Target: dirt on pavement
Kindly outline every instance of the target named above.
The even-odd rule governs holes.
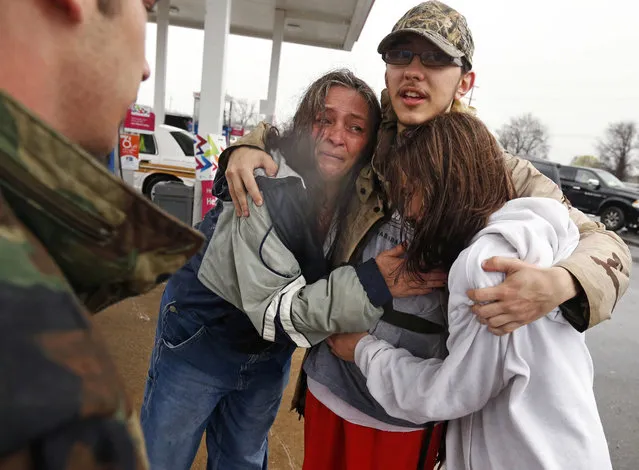
[[[139,411],[142,401],[148,365],[154,338],[160,299],[163,287],[161,286],[147,295],[127,300],[100,313],[94,319],[94,324],[104,339],[124,381],[135,408]],[[281,408],[269,437],[269,470],[301,470],[303,458],[303,422],[299,420],[297,413],[288,411],[297,375],[303,355],[303,350],[297,350],[294,355],[289,384],[284,394]],[[204,470],[206,466],[206,450],[202,445],[191,469]]]

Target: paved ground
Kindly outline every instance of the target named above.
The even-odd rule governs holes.
[[[634,264],[635,263],[639,263],[639,233],[635,232],[624,231],[619,233],[619,234],[629,247]],[[634,275],[637,276],[637,274]]]
[[[633,264],[630,287],[615,309],[612,320],[605,322],[589,331],[586,336],[595,367],[595,391],[600,412],[606,432],[615,470],[636,470],[639,466],[639,390],[639,308],[639,248],[631,246],[636,260]]]
[[[628,292],[616,309],[613,320],[597,327],[587,334],[587,340],[592,352],[596,370],[595,389],[614,461],[614,470],[637,470],[639,460],[639,347],[639,313],[636,307],[639,303],[639,275],[635,274]],[[95,323],[104,336],[117,363],[135,405],[139,409],[141,403],[148,362],[154,335],[161,288],[147,295],[124,302],[102,313],[95,318]],[[270,442],[270,470],[292,470],[301,469],[303,454],[303,426],[296,414],[287,411],[294,385],[289,383],[280,412],[271,433]],[[299,368],[302,351],[298,351],[294,357],[292,383]],[[205,457],[201,451],[193,469],[205,470]],[[639,262],[639,247],[631,247],[635,258]],[[635,262],[633,271],[637,273],[639,264]]]
[[[633,231],[623,230],[617,233],[627,242],[625,243],[627,243],[632,246],[639,246],[639,232]]]

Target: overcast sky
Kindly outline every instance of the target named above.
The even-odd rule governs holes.
[[[526,0],[447,0],[449,4],[466,16],[475,41],[474,69],[477,74],[473,103],[484,122],[494,131],[514,116],[530,111],[548,127],[550,135],[550,159],[566,164],[576,155],[594,153],[596,142],[610,122],[622,120],[639,120],[639,90],[637,74],[639,70],[639,3],[632,0]],[[384,65],[376,51],[377,45],[403,13],[419,2],[413,0],[376,0],[360,37],[351,53],[284,43],[282,50],[276,116],[278,120],[288,119],[294,111],[296,103],[304,89],[311,81],[332,68],[347,66],[379,92],[384,88]],[[200,90],[203,31],[171,27],[169,34],[167,85],[167,107],[175,111],[193,113],[193,91]],[[231,35],[228,43],[227,92],[237,98],[266,99],[270,61],[271,41]],[[147,27],[147,55],[152,71],[154,66],[156,26],[150,23]],[[153,100],[153,77],[140,88],[139,102],[151,105]]]

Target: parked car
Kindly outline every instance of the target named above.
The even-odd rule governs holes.
[[[575,207],[586,213],[598,215],[601,221],[609,230],[618,231],[625,226],[636,230],[639,223],[639,191],[630,188],[609,172],[599,169],[571,166],[560,166],[561,188],[565,195]]]
[[[547,177],[553,181],[561,188],[560,173],[559,169],[561,165],[557,163],[546,160],[537,159],[533,158],[528,158],[535,168]]]
[[[189,186],[193,185],[195,177],[195,170],[194,143],[192,134],[182,129],[166,125],[159,125],[153,134],[140,134],[140,162],[138,171],[134,171],[134,187],[150,198],[155,185],[164,181],[180,181]]]

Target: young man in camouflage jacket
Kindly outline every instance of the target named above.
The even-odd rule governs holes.
[[[340,239],[332,260],[334,266],[348,262],[357,262],[375,234],[382,235],[388,215],[382,189],[383,176],[375,172],[375,163],[387,158],[398,136],[403,130],[420,124],[445,111],[470,112],[459,100],[473,87],[475,75],[472,70],[473,40],[463,16],[440,1],[429,1],[412,8],[397,23],[390,34],[382,40],[378,49],[386,63],[386,89],[382,94],[383,121],[379,129],[377,149],[372,165],[361,171],[357,184],[357,193],[353,195],[347,230],[339,234]],[[628,286],[631,263],[628,249],[618,236],[572,207],[556,184],[541,174],[528,162],[504,153],[518,197],[552,197],[569,207],[571,218],[579,227],[580,243],[571,256],[546,270],[515,259],[493,258],[485,262],[484,269],[506,273],[505,281],[496,287],[468,292],[469,297],[476,303],[472,311],[496,334],[503,335],[540,318],[559,306],[566,319],[581,332],[609,318],[615,305]],[[322,395],[320,401],[331,410],[354,409],[376,419],[366,421],[377,429],[386,429],[395,423],[374,409],[375,405],[361,387],[364,379],[356,368],[330,357],[323,345],[312,349],[304,368],[309,377],[327,389],[315,387]],[[255,149],[264,149],[263,141],[269,126],[263,124],[237,144],[254,148],[227,149],[228,164],[226,174],[238,213],[248,217],[244,187],[259,206],[261,198],[252,177],[254,167],[264,167],[269,175],[274,172],[273,162],[268,155]],[[359,336],[328,339],[329,347],[353,352]],[[385,315],[380,320],[403,331],[418,332],[405,322],[395,322]],[[305,396],[297,392],[293,405],[299,409]],[[419,351],[429,351],[431,345],[426,338]],[[429,272],[422,275],[428,281]],[[222,158],[222,169],[227,160]],[[399,257],[394,263],[402,264]]]

